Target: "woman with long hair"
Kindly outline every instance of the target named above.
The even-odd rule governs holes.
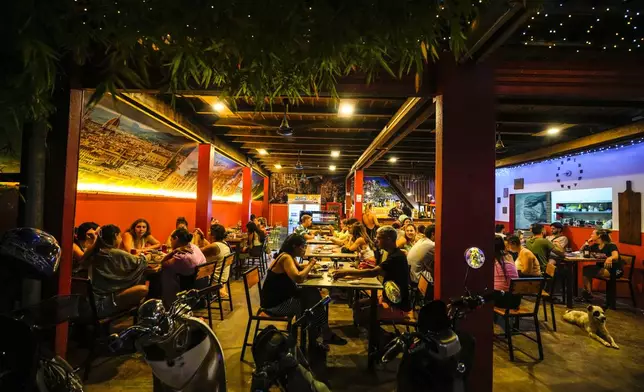
[[[221,263],[223,263],[225,258],[230,255],[232,251],[229,245],[225,240],[227,234],[224,226],[217,224],[211,225],[210,233],[213,241],[201,249],[201,250],[205,257],[207,262],[215,262],[217,267],[216,268],[213,277],[214,281],[219,282],[219,274],[222,273],[221,280],[222,283],[228,281],[231,267],[228,266],[222,270]],[[220,290],[220,294],[222,297],[229,297],[225,285]]]
[[[258,255],[262,248],[266,235],[262,230],[261,231],[255,222],[251,221],[246,224],[248,236],[247,241],[247,247],[242,250],[242,253],[252,253],[253,256]]]
[[[362,219],[367,234],[372,240],[375,239],[377,229],[380,226],[377,217],[373,211],[373,202],[368,202],[365,206]]]
[[[162,297],[165,305],[168,306],[173,303],[180,288],[180,280],[179,276],[190,276],[195,274],[197,266],[206,263],[206,259],[204,255],[196,245],[192,243],[193,236],[186,228],[181,228],[175,230],[171,235],[171,242],[172,250],[162,259],[161,264]]]
[[[417,232],[416,227],[411,223],[409,223],[404,226],[404,235],[397,240],[397,246],[405,252],[409,251],[417,241]]]
[[[609,230],[603,229],[597,229],[592,232],[590,238],[585,243],[583,248],[589,248],[590,252],[606,258],[603,262],[599,262],[593,265],[583,267],[583,281],[584,289],[581,297],[577,299],[581,301],[591,302],[593,298],[592,291],[592,277],[599,277],[610,278],[611,269],[615,271],[616,278],[620,278],[624,274],[623,267],[624,264],[620,257],[618,248],[612,241]]]
[[[137,253],[143,252],[149,250],[160,248],[162,244],[151,234],[151,230],[149,222],[147,220],[140,218],[133,222],[128,230],[124,232],[122,238],[123,238],[121,246],[124,251],[132,253],[132,249]]]
[[[347,246],[345,247],[352,252],[358,252],[359,268],[373,268],[376,264],[376,259],[374,251],[376,247],[371,237],[367,234],[365,226],[358,222],[351,227],[351,237]]]
[[[97,231],[97,239],[86,251],[82,257],[80,264],[88,268],[93,287],[97,311],[100,316],[107,316],[121,310],[127,309],[136,305],[148,295],[148,289],[144,282],[144,273],[146,269],[148,260],[142,255],[136,256],[119,249],[122,241],[120,228],[111,224],[100,227]]]
[[[515,308],[519,306],[521,299],[521,297],[508,294],[511,279],[515,279],[519,278],[518,272],[511,256],[506,251],[505,241],[499,237],[495,237],[494,248],[494,262],[495,266],[494,273],[494,288],[497,292],[495,300],[495,306],[502,308]]]
[[[301,235],[295,233],[288,236],[282,246],[277,257],[267,272],[261,293],[261,305],[267,314],[274,316],[300,316],[307,309],[311,307],[321,300],[320,292],[315,288],[298,288],[297,283],[303,282],[318,261],[312,257],[306,265],[301,265],[294,260],[304,255],[306,247],[306,239]],[[315,341],[320,332],[323,339],[321,348],[327,349],[326,344],[346,344],[346,341],[335,334],[329,328],[327,314],[324,308],[320,307],[314,311],[311,327],[311,341]]]
[[[81,259],[85,251],[96,241],[97,235],[96,231],[100,227],[96,222],[84,222],[74,229],[73,256],[74,269],[76,270]]]

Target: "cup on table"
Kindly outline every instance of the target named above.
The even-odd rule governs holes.
[[[137,250],[135,249],[131,249],[130,252],[130,254],[135,255],[137,255]]]

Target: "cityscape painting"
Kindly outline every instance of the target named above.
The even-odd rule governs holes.
[[[363,183],[365,201],[372,202],[377,206],[382,205],[387,201],[392,200],[398,200],[399,198],[388,181],[382,177],[365,177]]]

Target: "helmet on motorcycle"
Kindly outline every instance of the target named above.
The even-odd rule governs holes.
[[[15,228],[4,233],[0,239],[0,270],[5,270],[21,278],[26,278],[45,279],[50,277],[57,271],[61,252],[60,246],[54,237],[50,234],[35,228]]]

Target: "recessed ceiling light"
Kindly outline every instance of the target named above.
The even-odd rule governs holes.
[[[226,110],[226,105],[221,102],[215,102],[212,106],[215,111],[220,113]]]
[[[334,165],[330,165],[329,168],[330,171],[334,171],[336,170],[336,166]]]
[[[338,111],[338,115],[342,117],[348,117],[353,115],[355,110],[355,106],[353,102],[346,101],[344,102],[340,102],[339,108]]]
[[[281,164],[277,163],[279,164],[276,164],[274,165],[275,169],[280,169],[282,168]]]
[[[397,162],[397,158],[395,157],[390,157],[388,161],[391,163],[393,163]]]
[[[336,158],[340,156],[340,151],[334,150],[332,151],[331,152],[331,157],[332,157]]]
[[[554,135],[558,134],[561,130],[561,128],[555,127],[551,127],[546,130],[546,133],[549,135]]]
[[[412,196],[412,192],[407,192],[406,195],[408,196]]]
[[[268,154],[267,150],[263,149],[257,149],[257,152],[261,155],[268,155]]]

